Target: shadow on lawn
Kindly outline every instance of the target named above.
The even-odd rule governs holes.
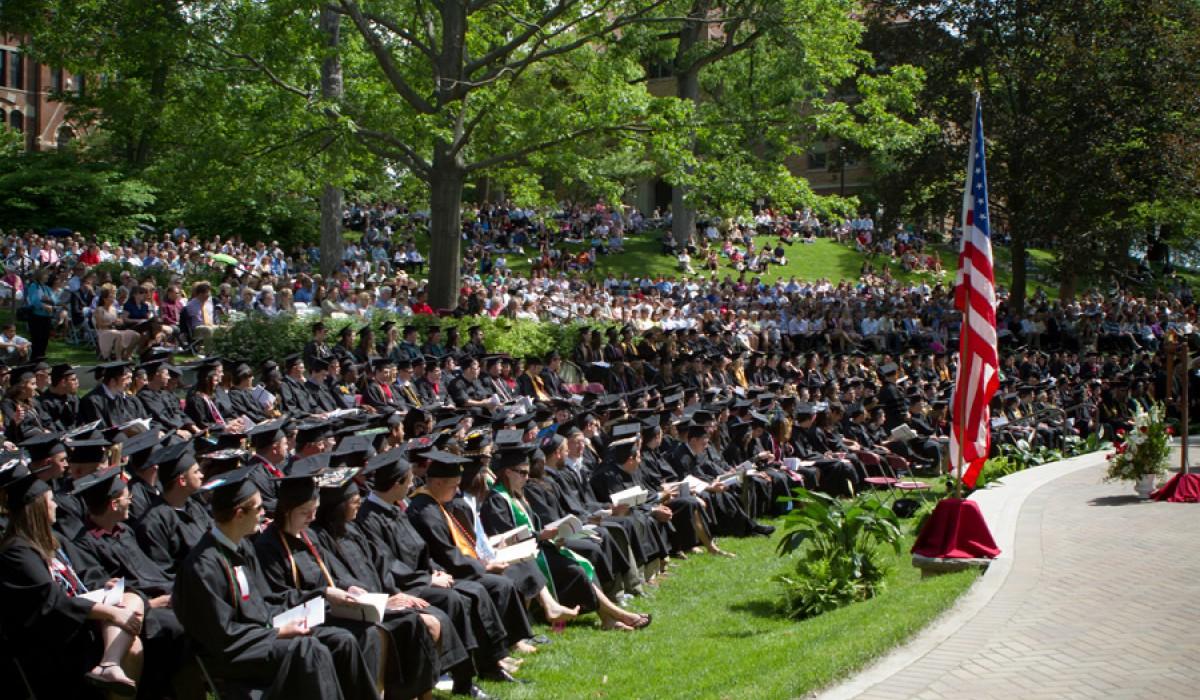
[[[778,619],[784,614],[776,601],[769,599],[755,599],[741,602],[730,605],[729,609],[734,612],[743,613],[748,613],[756,617],[770,619]]]

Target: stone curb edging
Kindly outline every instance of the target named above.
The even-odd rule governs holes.
[[[938,647],[981,612],[1003,586],[1012,568],[1015,537],[1021,508],[1030,495],[1052,481],[1084,469],[1101,465],[1105,462],[1105,453],[1101,451],[1035,467],[1005,477],[987,488],[975,492],[969,498],[977,502],[1001,551],[1000,555],[956,603],[908,642],[844,681],[810,696],[823,700],[845,700],[852,698],[885,681]]]

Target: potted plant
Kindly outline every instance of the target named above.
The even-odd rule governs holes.
[[[1135,415],[1133,425],[1128,433],[1122,430],[1117,430],[1115,451],[1107,455],[1109,464],[1106,475],[1106,481],[1125,480],[1134,482],[1136,492],[1143,498],[1148,498],[1154,488],[1157,478],[1166,473],[1170,448],[1169,442],[1172,431],[1165,423],[1165,410],[1162,404],[1154,403],[1148,411],[1139,410]]]

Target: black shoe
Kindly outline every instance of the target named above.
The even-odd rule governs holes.
[[[492,700],[496,697],[491,695],[473,683],[461,688],[457,686],[452,690],[452,694],[458,696],[465,696],[479,700]]]
[[[480,673],[478,677],[491,682],[512,683],[523,684],[529,681],[516,678],[506,671],[501,668],[497,668],[486,672]]]
[[[752,535],[769,536],[775,532],[776,528],[768,525],[756,524],[752,529]]]

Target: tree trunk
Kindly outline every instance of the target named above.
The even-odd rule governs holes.
[[[1059,297],[1061,301],[1068,302],[1072,301],[1075,297],[1078,279],[1078,272],[1075,266],[1064,260],[1060,267],[1060,280]]]
[[[1023,316],[1026,294],[1026,283],[1027,279],[1026,266],[1027,257],[1023,221],[1012,228],[1011,235],[1012,281],[1008,306],[1010,315]]]
[[[677,94],[678,98],[698,106],[700,99],[699,69],[693,55],[694,49],[702,39],[707,26],[703,21],[708,16],[708,0],[697,0],[689,13],[690,21],[686,22],[680,32],[674,66]],[[683,184],[672,185],[672,234],[678,246],[685,246],[695,234],[697,215],[694,205],[686,200],[691,188]],[[698,146],[694,129],[689,134],[690,148],[694,155]],[[688,176],[692,174],[693,169],[688,167]]]
[[[457,306],[461,264],[461,208],[466,172],[448,157],[448,147],[439,142],[435,147],[435,154],[430,181],[430,239],[428,303],[436,309],[452,309]]]
[[[325,182],[321,198],[320,263],[322,274],[327,277],[333,274],[341,264],[344,250],[342,231],[343,191],[330,182]],[[344,94],[343,72],[338,51],[340,40],[340,16],[331,5],[323,5],[320,12],[319,24],[328,52],[321,65],[321,96],[328,100],[340,100]]]
[[[320,204],[321,208],[321,216],[320,261],[322,274],[327,277],[333,274],[341,264],[344,249],[342,235],[343,192],[339,187],[326,183],[323,187]]]

